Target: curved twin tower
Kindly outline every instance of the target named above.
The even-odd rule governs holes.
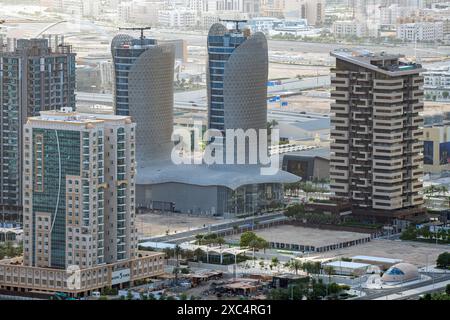
[[[159,44],[153,39],[136,39],[128,35],[119,34],[112,41],[111,48],[114,66],[114,103],[116,115],[129,115],[137,123],[136,136],[137,163],[139,167],[145,167],[151,165],[154,160],[169,160],[172,147],[171,136],[173,128],[173,92],[175,49],[171,44]]]
[[[175,48],[170,44],[159,44],[155,39],[137,38],[121,34],[114,38],[111,45],[114,67],[115,114],[128,115],[136,122],[136,157],[137,161],[136,206],[167,211],[176,211],[192,213],[224,215],[258,211],[283,200],[282,184],[299,181],[297,176],[281,171],[273,175],[260,175],[259,165],[174,165],[170,159],[172,149],[174,145],[171,139],[173,128],[173,91]],[[267,42],[265,36],[261,33],[250,34],[248,30],[229,30],[221,24],[213,24],[208,35],[207,95],[208,101],[208,128],[219,130],[225,137],[226,129],[265,129],[267,122],[267,100],[268,56]]]

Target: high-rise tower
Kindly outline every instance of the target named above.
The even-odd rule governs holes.
[[[13,42],[9,41],[5,47],[0,42],[0,116],[1,120],[0,125],[1,138],[0,145],[0,205],[2,213],[13,214],[20,212],[22,204],[22,150],[21,146],[23,126],[28,116],[38,116],[40,111],[49,110],[56,110],[66,107],[75,108],[75,54],[71,52],[71,47],[65,44],[56,37],[54,43],[49,43],[49,39],[33,39],[29,40],[21,39]]]
[[[422,187],[422,179],[423,148],[421,127],[423,120],[419,114],[423,109],[423,78],[420,73],[425,70],[418,64],[402,62],[401,56],[382,53],[374,54],[367,52],[335,51],[331,53],[336,59],[336,66],[333,70],[332,84],[334,88],[331,95],[335,102],[330,106],[333,113],[331,121],[331,156],[330,167],[331,189],[337,197],[351,201],[356,213],[393,218],[406,216],[410,214],[417,214],[423,201],[420,191]]]
[[[24,130],[24,205],[24,265],[39,267],[66,268],[71,265],[76,265],[83,269],[106,263],[132,259],[136,257],[137,245],[136,228],[134,224],[135,206],[135,125],[128,116],[95,115],[74,113],[70,110],[41,112],[41,116],[29,118]]]
[[[257,32],[250,36],[249,29],[243,30],[236,29],[228,30],[223,24],[217,23],[212,26],[209,31],[207,44],[208,52],[207,79],[208,103],[208,128],[224,131],[228,129],[266,129],[267,117],[267,89],[268,67],[268,56],[267,41],[263,33]]]
[[[115,114],[120,115],[130,115],[138,127],[136,135],[137,162],[140,167],[146,166],[154,160],[161,158],[167,159],[170,155],[173,144],[171,138],[173,127],[173,90],[175,51],[174,45],[168,44],[158,44],[156,40],[142,37],[136,39],[128,35],[120,34],[113,39],[111,46],[114,65],[114,98]]]

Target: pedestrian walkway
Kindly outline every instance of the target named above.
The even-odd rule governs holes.
[[[450,280],[445,280],[447,281],[440,282],[422,287],[417,288],[404,291],[399,293],[391,294],[374,299],[375,300],[395,300],[404,298],[412,296],[416,296],[436,289],[445,288],[447,284],[450,284]]]

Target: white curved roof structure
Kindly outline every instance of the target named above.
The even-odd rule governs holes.
[[[416,266],[409,263],[398,263],[389,268],[382,276],[382,282],[402,282],[414,280],[419,278],[419,274],[418,269]]]
[[[210,166],[202,164],[196,165],[187,165],[189,164],[176,165],[170,162],[161,163],[151,166],[137,168],[136,184],[140,185],[149,184],[157,184],[174,182],[179,183],[203,186],[224,186],[233,190],[241,186],[251,184],[276,183],[293,183],[299,181],[300,177],[290,173],[280,170],[274,175],[262,175],[260,171],[261,167],[256,165],[220,165]]]

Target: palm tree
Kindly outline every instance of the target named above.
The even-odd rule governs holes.
[[[277,257],[273,257],[271,261],[271,265],[274,265],[272,266],[277,267],[279,265],[279,261]]]
[[[201,245],[202,240],[204,239],[205,235],[201,234],[197,234],[195,235],[196,243],[196,244]]]
[[[333,266],[325,266],[323,269],[324,273],[328,275],[329,279],[328,284],[332,283],[331,282],[331,275],[333,275],[335,271]]]
[[[177,267],[178,265],[179,256],[182,250],[180,246],[177,244],[174,249],[174,252],[175,258],[177,262]]]
[[[266,248],[267,250],[270,246],[269,242],[264,239],[260,238],[259,240],[260,244],[260,249],[263,249],[264,255],[266,252]]]
[[[302,268],[302,264],[299,260],[295,259],[293,259],[289,264],[289,269],[294,270],[296,275],[298,275],[298,270]]]
[[[271,136],[272,130],[272,129],[278,125],[278,122],[276,120],[272,120],[268,122],[267,123],[267,137],[270,142],[271,142],[272,138]]]
[[[226,243],[225,239],[223,237],[219,237],[215,239],[214,238],[214,243],[219,245],[220,249],[222,245]]]
[[[202,249],[198,248],[194,251],[195,258],[197,262],[198,262],[201,256],[203,256],[204,253]]]
[[[254,239],[250,241],[248,246],[252,249],[253,255],[253,264],[255,267],[255,249],[259,249],[260,247],[260,241],[258,239]]]

